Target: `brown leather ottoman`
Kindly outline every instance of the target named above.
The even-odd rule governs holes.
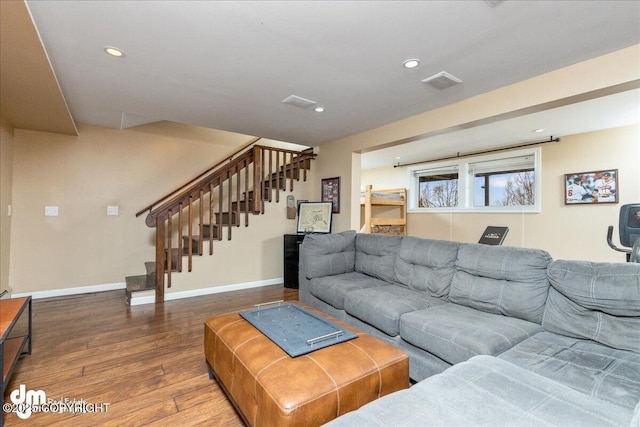
[[[358,334],[357,338],[294,358],[290,356],[237,313],[232,313],[210,318],[204,323],[204,351],[210,370],[231,400],[246,424],[253,426],[314,426],[323,424],[382,396],[409,387],[408,366],[408,357],[403,351],[397,348],[303,304],[298,304]]]

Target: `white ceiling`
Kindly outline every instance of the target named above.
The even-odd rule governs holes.
[[[122,128],[166,120],[313,146],[368,130],[547,72],[640,43],[640,1],[506,1],[492,8],[483,0],[453,1],[65,1],[27,0],[27,5],[75,122]],[[463,80],[462,84],[439,92],[420,81],[443,70]],[[326,112],[319,113],[280,102],[292,94],[316,101]],[[467,151],[484,138],[501,143],[495,134],[467,135],[460,151]],[[116,46],[125,52],[126,57],[118,59],[104,54],[104,46]],[[408,71],[400,65],[406,58],[420,58],[421,66]],[[549,117],[543,116],[545,122],[534,126],[532,122],[518,123],[517,128],[552,127]],[[500,135],[515,143],[525,137],[501,128]],[[558,135],[566,134],[567,128],[558,128]],[[443,143],[430,141],[432,148]]]
[[[402,165],[438,159],[459,154],[462,155],[502,147],[528,144],[564,136],[640,123],[640,88],[619,93],[519,117],[500,121],[485,125],[433,136],[393,147],[366,153],[361,156],[362,169],[368,169],[397,165]]]

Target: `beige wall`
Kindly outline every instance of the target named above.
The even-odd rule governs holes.
[[[12,180],[13,158],[13,128],[5,119],[0,117],[0,237],[0,291],[9,289],[10,256],[11,218],[8,213],[9,206],[12,204]]]
[[[360,228],[360,212],[358,199],[361,183],[359,162],[354,161],[356,154],[443,132],[449,132],[536,111],[540,111],[638,87],[640,80],[640,44],[524,81],[435,110],[389,124],[385,126],[322,145],[318,162],[318,177],[336,176],[351,177],[342,183],[342,212],[334,223],[336,231]],[[562,223],[523,222],[524,215],[511,217],[504,224],[515,230],[508,243],[523,246],[547,246],[554,257],[575,257],[570,241],[578,239],[583,253],[591,258],[620,260],[620,256],[605,246],[606,225],[616,222],[618,206],[601,206],[589,216],[583,224],[585,234],[596,233],[597,237],[590,239],[596,252],[592,252],[576,227],[559,234]],[[588,158],[588,163],[605,163],[604,168],[621,168],[621,186],[622,202],[638,202],[637,158],[638,136],[630,135],[634,147],[617,149],[617,157],[607,154]],[[550,179],[558,188],[546,193],[542,209],[562,199],[559,195],[554,195],[551,191],[561,191],[560,176],[573,171],[589,170],[589,166],[582,160],[583,149],[579,149],[578,154],[544,151],[551,157],[555,156],[555,163],[542,161],[549,170],[543,180],[544,187]],[[435,237],[477,241],[479,225],[462,215],[445,214],[437,216],[430,215],[430,230],[437,230]],[[568,218],[586,207],[563,207],[562,214]],[[415,215],[410,215],[409,224],[417,234],[426,234],[426,230],[415,224]],[[610,142],[590,140],[586,142],[599,146],[597,152],[606,151]],[[569,138],[563,138],[563,142],[552,150],[561,150],[571,142]],[[595,225],[592,220],[602,218],[597,231],[592,230]],[[552,238],[558,243],[549,247],[546,242]],[[556,233],[541,234],[546,230],[556,230]],[[547,222],[555,222],[553,218],[546,218]]]
[[[614,243],[618,241],[618,216],[620,205],[630,203],[638,203],[640,198],[640,126],[636,125],[562,137],[560,143],[542,145],[542,212],[529,214],[497,213],[408,213],[408,234],[424,237],[469,242],[476,242],[487,225],[508,226],[509,231],[504,245],[541,248],[550,252],[554,258],[591,260],[596,261],[624,261],[624,255],[610,249],[605,240],[608,225],[615,225]],[[564,173],[583,172],[604,169],[618,169],[619,204],[589,204],[568,206],[564,204]],[[408,168],[387,168],[362,170],[362,182],[380,189],[402,187],[409,188]]]
[[[74,137],[15,129],[13,163],[13,202],[14,212],[11,237],[11,266],[9,281],[15,294],[123,282],[125,276],[144,274],[144,262],[154,260],[155,229],[145,226],[144,216],[136,218],[135,213],[168,191],[182,184],[233,151],[237,141],[219,141],[216,133],[195,134],[179,127],[177,132],[166,129],[166,125],[117,130],[91,126],[79,126],[80,136]],[[233,284],[282,277],[282,233],[295,231],[295,221],[285,219],[283,194],[280,204],[267,205],[265,217],[250,217],[250,223],[261,223],[265,228],[257,233],[255,227],[233,229],[232,245],[226,242],[215,246],[213,257],[206,256],[198,261],[190,278],[175,279],[173,291],[203,288],[220,284]],[[59,217],[44,217],[44,206],[59,206]],[[106,216],[107,205],[119,205],[119,216]],[[295,197],[300,199],[306,186],[296,183]]]

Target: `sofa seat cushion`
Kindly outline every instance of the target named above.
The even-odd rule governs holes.
[[[498,357],[573,388],[583,393],[624,407],[631,410],[640,399],[640,354],[605,346],[593,341],[568,337],[543,331],[524,341]]]
[[[340,310],[344,310],[344,301],[347,294],[352,291],[362,289],[388,285],[386,282],[358,272],[351,272],[343,274],[316,278],[310,280],[310,293],[317,298]]]
[[[418,292],[398,285],[388,285],[349,292],[345,300],[344,306],[347,313],[373,326],[391,336],[397,336],[399,332],[400,317],[406,313],[427,308],[433,305],[445,304],[443,302],[429,296],[423,292]]]
[[[632,418],[632,413],[610,403],[587,396],[563,385],[504,361],[490,356],[476,356],[468,361],[449,368],[444,372],[426,379],[408,389],[391,394],[368,404],[355,411],[346,414],[325,425],[330,427],[373,426],[390,426],[421,427],[426,425],[447,427],[464,426],[536,426],[628,426]]]
[[[400,324],[400,336],[406,341],[417,347],[421,348],[451,364],[463,362],[476,355],[498,355],[518,343],[540,331],[541,325],[520,319],[487,313],[455,304],[447,303],[403,315]]]

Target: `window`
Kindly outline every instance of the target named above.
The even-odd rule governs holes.
[[[418,186],[419,192],[418,207],[453,207],[458,206],[458,174],[456,168],[449,168],[442,170],[431,170],[421,171],[418,175]]]
[[[539,212],[540,188],[539,164],[540,148],[526,150],[514,151],[490,155],[469,157],[454,159],[448,162],[441,162],[410,168],[411,189],[410,196],[410,212],[453,211],[486,212],[503,212],[507,211],[528,212]]]
[[[469,170],[474,182],[474,207],[495,206],[528,206],[535,205],[535,156],[529,156],[519,156],[489,161],[470,163]]]

